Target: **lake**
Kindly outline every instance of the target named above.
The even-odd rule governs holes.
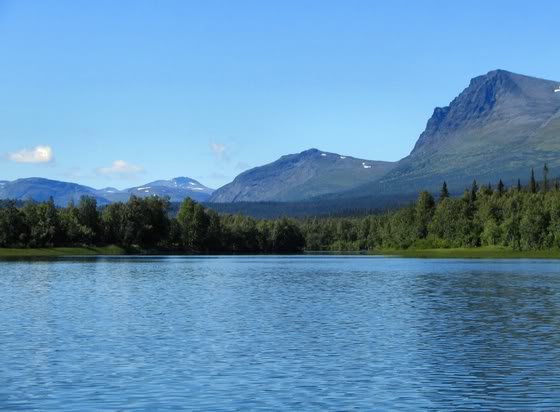
[[[111,410],[313,411],[380,410],[448,411],[465,410],[560,410],[560,261],[500,260],[431,260],[352,256],[290,256],[282,257],[142,257],[64,258],[48,261],[0,261],[0,410],[82,411]]]

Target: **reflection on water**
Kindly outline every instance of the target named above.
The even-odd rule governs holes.
[[[0,410],[275,410],[560,410],[560,264],[556,261],[422,260],[359,257],[216,257],[63,259],[51,261],[17,261],[0,263]]]

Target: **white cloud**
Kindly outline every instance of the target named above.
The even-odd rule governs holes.
[[[218,143],[214,143],[214,142],[210,144],[210,147],[214,155],[220,160],[229,160],[228,152],[228,148],[224,144]]]
[[[123,160],[115,160],[112,165],[107,167],[103,167],[96,169],[96,173],[102,175],[112,176],[122,178],[131,178],[136,177],[136,175],[144,171],[143,167],[129,163]]]
[[[53,149],[49,146],[36,146],[35,148],[29,149],[23,149],[19,151],[8,154],[8,158],[12,161],[18,163],[36,164],[45,163],[49,163],[54,160]]]

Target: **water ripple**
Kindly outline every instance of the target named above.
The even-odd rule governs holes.
[[[0,263],[0,410],[114,411],[195,410],[231,411],[264,410],[338,411],[342,410],[487,411],[560,411],[560,267],[557,261],[421,260],[323,256],[313,257],[144,258],[70,259],[47,261]]]

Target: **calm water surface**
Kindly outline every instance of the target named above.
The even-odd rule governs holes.
[[[29,410],[85,411],[92,410],[190,410],[237,411],[450,410],[560,410],[560,261],[422,260],[369,257],[307,257],[109,258],[0,262],[0,410]]]

